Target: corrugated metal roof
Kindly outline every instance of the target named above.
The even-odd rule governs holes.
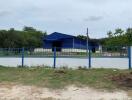
[[[50,41],[57,40],[66,39],[73,38],[77,38],[74,36],[65,34],[57,32],[55,32],[47,36],[44,40],[50,40],[48,41],[52,40]]]

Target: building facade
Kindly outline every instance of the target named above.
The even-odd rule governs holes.
[[[61,33],[55,32],[49,35],[45,38],[43,40],[43,48],[52,48],[56,47],[57,49],[57,51],[61,51],[62,47],[63,48],[67,49],[65,48],[77,49],[86,49],[87,47],[87,41],[85,40],[80,39],[74,36]],[[97,47],[98,47],[97,43],[91,42],[89,40],[89,46],[92,50],[96,48]]]

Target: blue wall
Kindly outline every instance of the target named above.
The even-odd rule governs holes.
[[[63,39],[62,42],[62,48],[73,48],[73,39]]]
[[[86,41],[78,40],[80,39],[75,39],[74,42],[74,48],[82,49],[87,48],[87,44]]]
[[[75,38],[74,41],[71,37],[71,39],[66,39],[60,40],[62,44],[62,48],[73,48],[73,40],[74,42],[74,48],[81,49],[79,48],[83,49],[81,48],[86,48],[87,46],[86,41],[83,41]],[[44,41],[43,47],[46,48],[52,48],[52,43],[55,41]]]
[[[43,48],[52,48],[52,42],[48,41],[43,41]]]

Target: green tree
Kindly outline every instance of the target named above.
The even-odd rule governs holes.
[[[128,45],[132,45],[132,28],[128,28],[126,31],[126,36],[128,43]]]
[[[24,26],[23,31],[32,32],[36,32],[36,29],[32,27]]]
[[[108,37],[111,38],[113,37],[113,35],[112,31],[108,31],[110,32],[107,32]]]
[[[115,29],[115,33],[113,34],[116,36],[118,36],[121,35],[119,36],[123,35],[124,31],[120,28],[116,28],[118,29]]]
[[[77,38],[84,40],[87,40],[87,36],[82,35],[78,35]]]
[[[48,34],[45,32],[39,31],[31,27],[23,27],[25,28],[21,31],[16,30],[13,28],[12,28],[8,30],[0,30],[0,48],[19,48],[24,47],[28,48],[32,47],[36,48],[37,47],[42,47],[43,40],[43,36],[44,37]]]

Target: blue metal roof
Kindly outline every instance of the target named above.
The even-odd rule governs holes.
[[[55,32],[47,36],[44,40],[53,41],[62,40],[63,39],[76,38],[75,36],[65,34],[57,32]]]

